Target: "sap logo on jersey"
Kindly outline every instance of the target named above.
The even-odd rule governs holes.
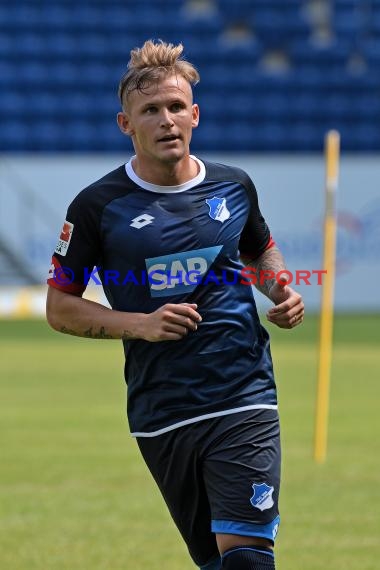
[[[153,258],[149,258],[145,260],[152,297],[168,296],[186,293],[193,291],[212,264],[221,250],[222,246],[211,247],[172,254]]]

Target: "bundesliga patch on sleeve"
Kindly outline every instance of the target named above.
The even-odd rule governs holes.
[[[55,249],[55,253],[65,256],[67,252],[71,239],[74,227],[75,225],[65,220],[56,248]]]

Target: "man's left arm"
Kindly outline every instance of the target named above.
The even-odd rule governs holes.
[[[302,323],[304,316],[304,304],[301,295],[287,285],[288,279],[286,273],[278,275],[280,272],[286,270],[285,262],[281,253],[275,245],[265,250],[259,257],[254,260],[249,260],[244,256],[242,256],[245,264],[255,266],[257,278],[256,288],[273,302],[275,306],[268,310],[266,315],[268,320],[281,328],[290,329]]]

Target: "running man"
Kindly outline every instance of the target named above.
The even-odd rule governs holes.
[[[255,186],[249,176],[238,168],[207,162],[190,154],[191,131],[199,125],[199,107],[193,100],[192,86],[200,79],[194,66],[182,58],[183,46],[150,41],[132,51],[127,73],[121,79],[119,92],[122,108],[117,117],[119,128],[133,140],[135,155],[127,162],[80,192],[69,207],[65,223],[52,262],[47,303],[47,320],[56,331],[79,336],[122,340],[126,357],[125,378],[128,388],[128,415],[130,428],[193,559],[202,570],[262,570],[275,568],[273,547],[279,524],[278,502],[280,483],[280,439],[276,392],[268,334],[259,322],[253,292],[243,266],[248,264],[267,277],[256,285],[274,304],[267,314],[268,320],[286,330],[301,324],[305,310],[300,294],[274,276],[286,268],[259,208]],[[89,277],[100,279],[112,309],[82,298]]]

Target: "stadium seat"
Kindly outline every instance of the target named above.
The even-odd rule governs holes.
[[[380,148],[380,131],[377,124],[358,124],[350,127],[350,135],[345,143],[349,150],[373,152]]]
[[[0,152],[15,152],[29,150],[33,150],[29,148],[30,134],[30,130],[23,119],[10,119],[3,119],[0,131]]]
[[[10,34],[2,31],[1,33],[0,31],[0,51],[1,57],[5,58],[9,59],[8,58],[12,56],[13,52],[14,45],[13,36]]]
[[[0,90],[0,115],[1,121],[7,120],[11,115],[16,115],[22,111],[22,110],[27,111],[26,106],[28,101],[24,94],[17,90],[14,89],[10,90]]]
[[[218,0],[217,4],[221,15],[223,19],[231,23],[234,22],[246,22],[251,15],[253,11],[254,7],[254,3],[249,0],[236,1],[224,0]]]
[[[368,62],[369,66],[375,73],[380,74],[380,38],[377,40],[372,40],[360,43],[360,50],[364,58]]]
[[[28,106],[28,114],[35,120],[41,120],[44,118],[51,117],[53,118],[58,116],[62,113],[62,109],[66,107],[65,102],[57,97],[53,94],[46,91],[38,89],[39,90],[29,90],[28,96],[23,104]]]
[[[82,152],[87,150],[92,151],[98,150],[96,145],[101,144],[101,137],[95,120],[87,119],[89,120],[71,120],[66,121],[61,133],[61,139],[62,147],[68,149],[73,145],[76,150]]]
[[[220,59],[223,63],[235,66],[244,67],[257,64],[263,52],[262,47],[257,40],[250,40],[238,42],[232,42],[220,40],[217,45],[217,52]]]
[[[316,67],[327,67],[331,69],[332,66],[344,69],[351,52],[351,47],[347,42],[334,40],[325,45],[316,44],[309,40],[293,41],[289,50],[290,56],[295,65],[300,67],[307,65],[312,65]]]
[[[283,48],[288,46],[290,42],[295,41],[295,39],[307,39],[310,33],[309,28],[302,15],[299,9],[285,10],[285,6],[279,10],[274,12],[268,9],[254,12],[248,19],[250,25],[259,41],[264,45],[271,48]]]
[[[13,36],[13,57],[24,59],[25,58],[31,59],[31,58],[43,60],[49,49],[44,34],[33,32],[22,33],[16,32],[12,34]]]
[[[351,99],[351,106],[350,104],[351,111],[357,118],[363,120],[364,125],[364,120],[368,120],[371,123],[375,124],[380,125],[380,97],[375,94],[363,94],[360,98],[356,97]]]
[[[34,128],[31,128],[30,146],[29,150],[49,152],[54,149],[59,150],[66,150],[62,144],[62,133],[64,129],[58,122],[58,117],[52,117],[49,119],[45,117],[35,122]]]
[[[38,27],[47,30],[64,31],[71,28],[74,19],[73,14],[73,7],[66,6],[63,2],[61,3],[45,3],[39,13],[39,22]],[[33,25],[35,29],[37,26]]]

